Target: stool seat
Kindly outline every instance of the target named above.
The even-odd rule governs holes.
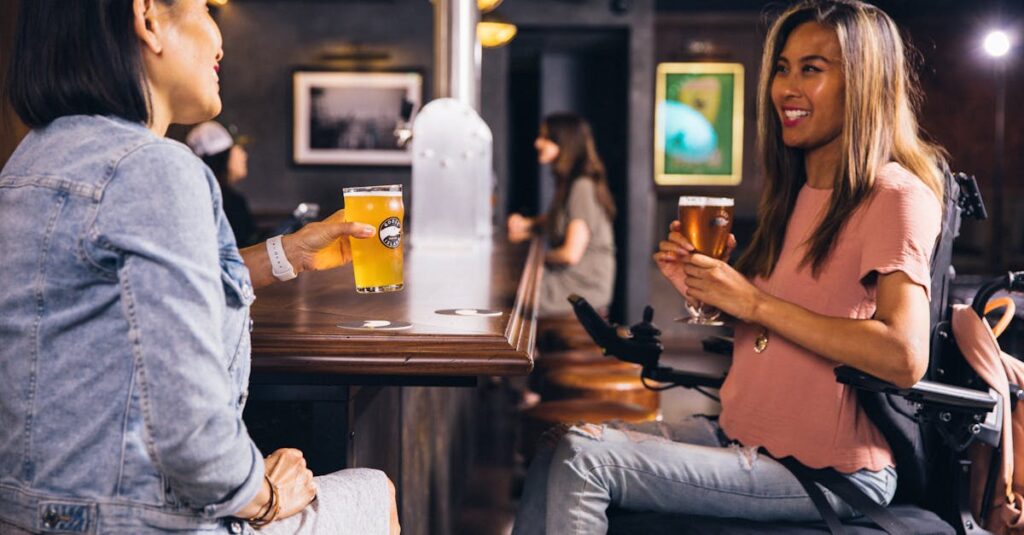
[[[531,373],[528,381],[530,388],[537,392],[541,392],[546,377],[554,371],[562,369],[568,366],[602,366],[614,362],[618,362],[617,359],[605,357],[600,349],[596,348],[539,352],[535,360],[533,372]]]
[[[569,315],[549,317],[539,319],[537,330],[537,347],[541,350],[557,350],[598,348],[573,313]],[[598,312],[605,318],[607,312]]]
[[[614,360],[604,365],[576,366],[568,366],[551,373],[544,378],[541,394],[543,399],[548,400],[571,399],[575,398],[604,400],[624,402],[644,407],[656,411],[661,407],[659,393],[645,387],[640,377],[641,366]]]
[[[655,421],[658,417],[658,411],[632,404],[606,400],[578,399],[546,401],[522,412],[525,418],[549,424],[564,423],[574,424],[579,422],[598,423],[613,420],[621,420],[627,422],[636,422]]]
[[[598,348],[588,348],[586,349],[578,349],[568,350],[539,352],[535,361],[534,370],[535,373],[544,374],[569,366],[603,364],[617,359],[605,356]]]

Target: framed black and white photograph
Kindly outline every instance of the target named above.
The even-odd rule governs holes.
[[[361,72],[295,71],[293,75],[293,162],[300,165],[367,165],[398,166],[409,165],[411,161],[410,149],[400,143],[400,131],[408,128],[413,115],[421,107],[422,91],[422,75],[415,72]]]

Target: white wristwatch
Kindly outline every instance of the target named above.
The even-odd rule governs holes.
[[[267,240],[266,245],[274,277],[281,281],[287,281],[298,277],[293,266],[287,259],[282,243],[282,236],[278,235]]]

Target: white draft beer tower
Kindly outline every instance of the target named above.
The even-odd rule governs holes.
[[[410,235],[411,244],[418,249],[470,250],[490,246],[492,230],[492,158],[493,142],[491,130],[478,115],[480,99],[479,79],[481,51],[476,32],[479,13],[475,0],[432,0],[434,4],[434,98],[417,115],[414,123],[411,149],[413,154]]]

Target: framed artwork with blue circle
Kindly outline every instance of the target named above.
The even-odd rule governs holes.
[[[655,124],[655,183],[662,186],[685,185],[738,185],[742,179],[742,159],[744,116],[744,68],[740,63],[718,63],[693,62],[689,63],[660,63],[657,68]]]

